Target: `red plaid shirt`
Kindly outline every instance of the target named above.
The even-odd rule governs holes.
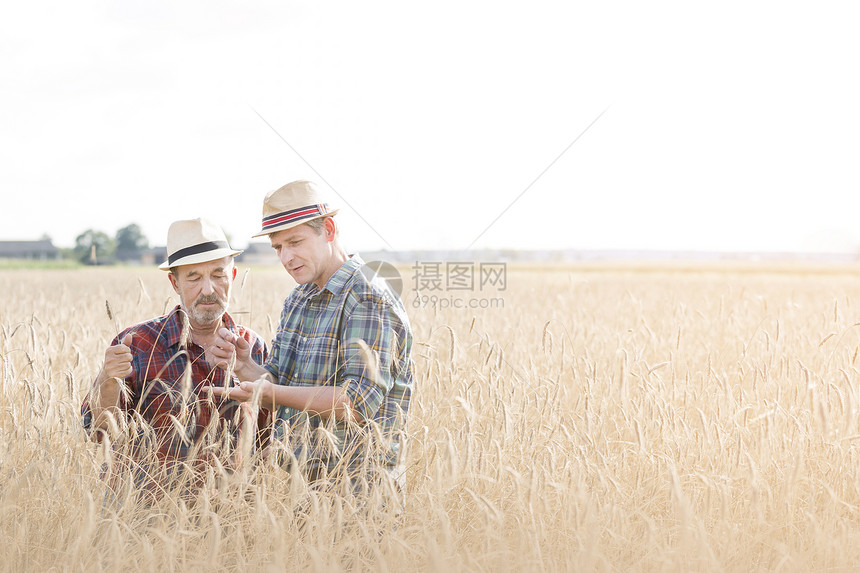
[[[183,312],[178,305],[171,312],[164,316],[135,325],[119,333],[111,344],[116,345],[130,332],[135,333],[131,344],[133,373],[124,380],[130,392],[120,399],[119,407],[124,411],[132,429],[129,442],[115,447],[120,459],[132,462],[135,485],[148,489],[163,487],[162,480],[176,477],[177,470],[187,469],[200,470],[213,465],[230,466],[230,457],[237,442],[241,425],[239,404],[232,400],[212,399],[200,389],[205,386],[225,386],[225,373],[223,369],[210,367],[205,358],[203,349],[188,338],[186,345],[182,347]],[[259,364],[265,363],[267,355],[265,344],[256,333],[235,323],[226,312],[222,318],[224,326],[250,343],[252,358]],[[81,405],[84,427],[91,431],[92,419],[88,394]],[[185,483],[199,482],[199,476]]]

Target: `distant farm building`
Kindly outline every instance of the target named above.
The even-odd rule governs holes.
[[[62,257],[59,249],[53,245],[51,239],[44,239],[35,241],[0,241],[0,258],[5,258],[35,260],[58,260]]]
[[[268,242],[250,242],[244,250],[243,248],[243,253],[237,256],[237,260],[243,264],[248,265],[276,265],[280,264],[279,258]]]
[[[142,265],[157,266],[164,262],[167,258],[167,248],[164,246],[157,246],[139,251],[139,260]]]

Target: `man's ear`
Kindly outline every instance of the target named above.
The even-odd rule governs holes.
[[[234,264],[232,271],[232,279],[235,280],[237,275],[238,269]]]
[[[171,284],[174,290],[178,295],[179,292],[178,284],[178,280],[177,278],[173,272],[168,272],[168,277]]]
[[[333,217],[327,217],[325,220],[325,226],[324,228],[325,232],[326,240],[330,242],[333,241],[336,235],[336,225],[335,221]]]

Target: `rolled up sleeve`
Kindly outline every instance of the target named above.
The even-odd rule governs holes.
[[[385,303],[371,300],[364,300],[359,302],[346,314],[342,331],[342,344],[341,349],[343,369],[341,377],[342,385],[350,400],[354,409],[366,420],[374,419],[393,384],[391,370],[393,333],[389,313],[389,309]]]

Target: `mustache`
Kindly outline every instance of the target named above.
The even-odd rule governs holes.
[[[202,295],[196,299],[194,304],[196,305],[198,304],[215,303],[224,306],[225,302],[221,298],[216,295]]]

